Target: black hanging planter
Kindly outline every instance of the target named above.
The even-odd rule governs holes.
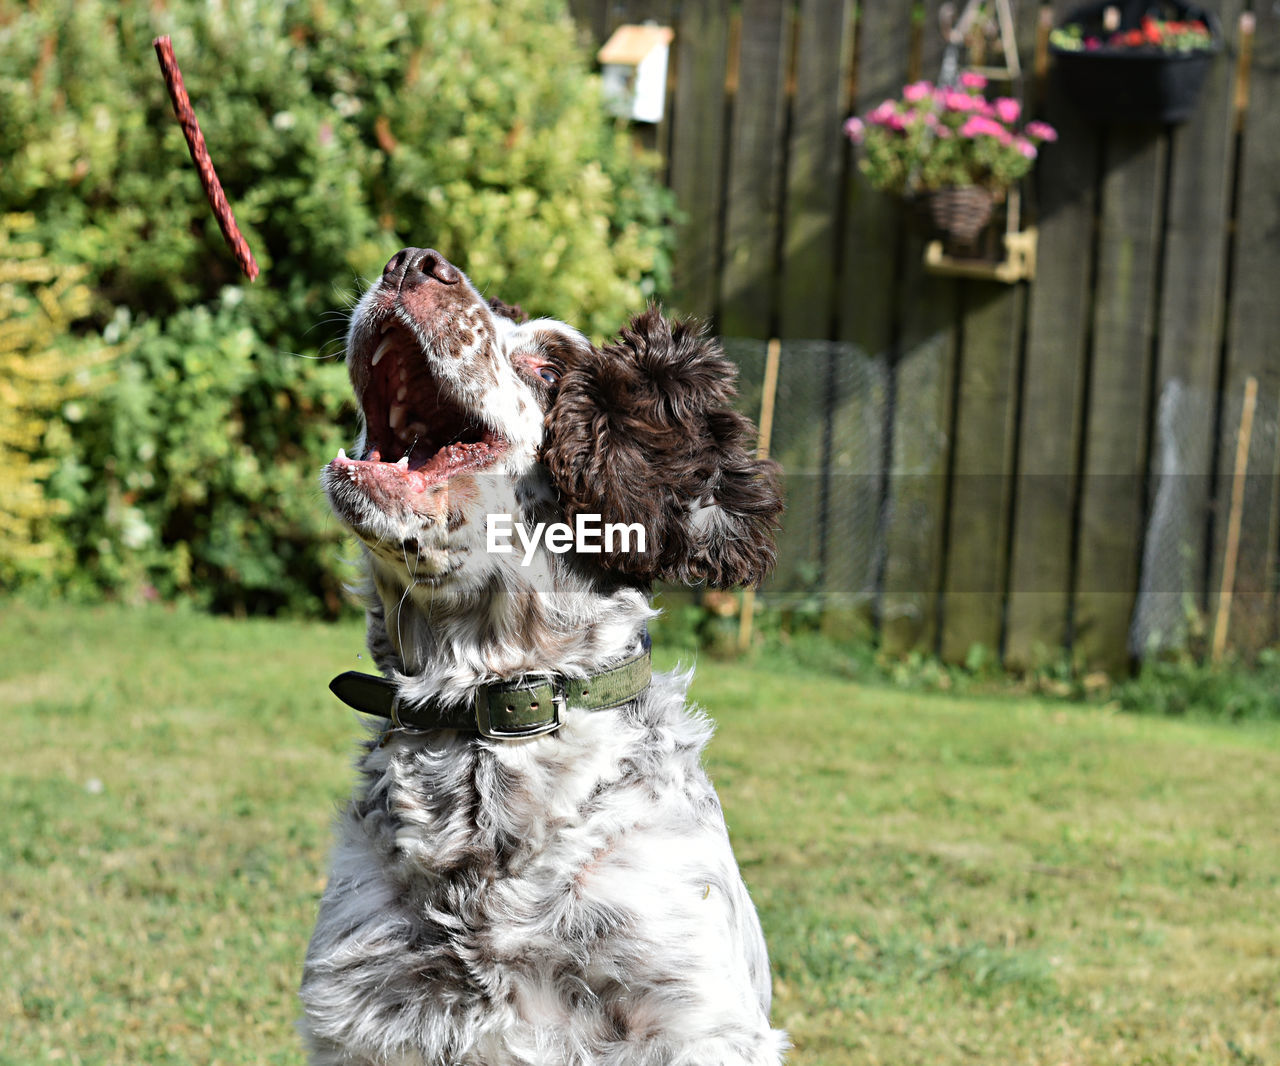
[[[1211,64],[1222,46],[1222,34],[1215,15],[1193,4],[1178,2],[1153,3],[1146,0],[1111,0],[1078,8],[1064,21],[1064,25],[1080,24],[1084,36],[1105,40],[1114,33],[1137,29],[1148,12],[1181,21],[1200,21],[1210,30],[1211,46],[1185,51],[1104,44],[1094,49],[1069,49],[1050,43],[1057,73],[1065,93],[1080,110],[1095,121],[1115,123],[1177,124],[1186,121],[1192,114]],[[1119,9],[1121,22],[1113,30],[1103,26],[1107,8]]]

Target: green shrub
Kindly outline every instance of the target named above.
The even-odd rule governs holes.
[[[1280,649],[1264,649],[1250,668],[1238,663],[1217,665],[1188,658],[1168,661],[1153,658],[1146,661],[1134,677],[1117,683],[1108,693],[1123,709],[1143,713],[1236,721],[1280,719]]]
[[[1174,658],[1148,657],[1133,676],[1116,680],[1082,669],[1065,650],[1045,655],[1043,665],[1031,672],[1007,672],[993,651],[978,644],[971,646],[963,664],[946,663],[933,654],[916,650],[901,658],[884,654],[864,617],[856,610],[833,630],[832,619],[841,619],[837,611],[819,612],[817,603],[804,599],[780,601],[765,597],[757,602],[751,650],[741,654],[737,646],[738,616],[727,607],[733,595],[705,592],[700,601],[667,593],[658,601],[664,612],[649,626],[656,645],[675,651],[744,658],[775,670],[842,678],[909,691],[948,692],[967,695],[1037,696],[1057,701],[1105,706],[1133,713],[1232,722],[1274,721],[1280,719],[1280,646],[1263,649],[1251,661],[1231,660],[1215,665],[1201,652],[1181,654]]]
[[[25,239],[36,223],[30,215],[0,215],[0,590],[12,588],[26,579],[65,567],[70,549],[55,520],[67,510],[65,502],[46,494],[43,484],[67,448],[58,415],[67,410],[74,414],[100,378],[91,370],[111,356],[89,339],[79,342],[66,336],[67,326],[90,308],[90,291],[79,282],[84,270],[49,261],[39,243]]]
[[[344,442],[347,385],[340,365],[313,366],[303,359],[277,357],[252,328],[238,289],[227,288],[223,300],[132,325],[123,313],[106,332],[125,336],[130,350],[96,403],[88,405],[72,431],[96,451],[78,450],[51,478],[52,491],[72,504],[66,523],[84,561],[81,593],[106,588],[122,595],[190,596],[206,606],[240,612],[341,610],[340,534],[321,500],[316,475],[321,464]]]
[[[318,469],[355,428],[338,365],[315,356],[336,353],[343,304],[404,244],[437,247],[492,294],[606,336],[666,283],[670,199],[626,132],[605,118],[588,58],[560,0],[423,0],[311,0],[307,3],[65,0],[36,5],[0,1],[0,210],[26,210],[39,220],[35,235],[57,260],[84,264],[99,299],[94,326],[122,349],[119,378],[66,427],[73,454],[51,477],[48,490],[69,505],[66,530],[78,547],[78,586],[87,592],[189,594],[217,607],[334,611],[343,575],[336,560],[339,537],[315,488]],[[204,198],[160,77],[150,40],[169,33],[215,164],[264,275],[252,286],[242,285]]]

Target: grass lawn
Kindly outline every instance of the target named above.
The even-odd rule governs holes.
[[[870,1063],[1278,1063],[1280,1055],[1280,724],[1207,725],[1008,697],[943,697],[869,687],[770,666],[703,662],[693,691],[720,723],[709,757],[743,869],[762,914],[775,972],[775,1022],[792,1032],[794,1066]],[[159,610],[69,610],[1,604],[0,625],[0,1063],[301,1063],[294,993],[323,877],[332,816],[349,789],[356,722],[324,689],[334,672],[361,667],[361,627],[230,621]]]

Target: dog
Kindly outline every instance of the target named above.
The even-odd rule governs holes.
[[[357,538],[366,568],[367,642],[380,674],[335,678],[334,692],[372,717],[354,798],[341,817],[331,870],[304,965],[301,1028],[314,1066],[769,1066],[780,1062],[788,1043],[769,1023],[770,977],[761,928],[731,850],[719,802],[700,762],[712,726],[685,702],[690,673],[649,675],[650,586],[658,579],[723,587],[759,583],[773,565],[780,500],[777,468],[752,454],[753,426],[732,408],[734,368],[700,329],[646,309],[603,348],[558,320],[526,318],[516,307],[485,299],[459,269],[433,249],[404,248],[353,309],[346,359],[363,426],[351,456],[340,450],[321,475],[334,514]],[[587,536],[566,550],[563,536],[504,543],[494,533],[494,515],[510,521],[498,530],[536,530],[600,520],[618,526],[618,536]]]

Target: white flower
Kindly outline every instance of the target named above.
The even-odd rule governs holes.
[[[359,113],[363,107],[363,102],[358,98],[342,92],[335,92],[331,97],[331,102],[334,108],[345,118],[349,118]]]
[[[122,517],[120,538],[123,545],[132,550],[139,550],[151,540],[153,532],[140,511],[136,508],[129,507],[124,510]]]

